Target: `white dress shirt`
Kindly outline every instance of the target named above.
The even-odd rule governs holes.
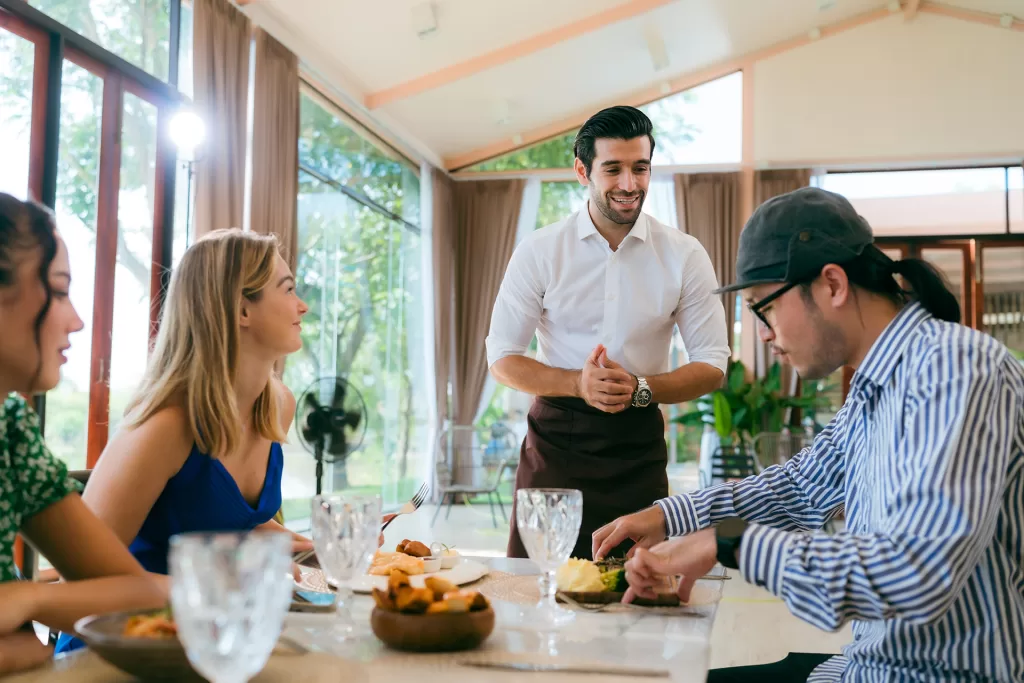
[[[562,369],[579,369],[598,343],[606,345],[608,357],[636,375],[645,376],[669,372],[669,351],[674,328],[678,325],[690,362],[701,362],[725,370],[729,356],[724,309],[719,296],[711,293],[719,285],[710,260],[702,245],[694,238],[643,213],[615,252],[595,228],[586,206],[565,220],[532,232],[516,248],[508,266],[492,314],[486,345],[489,366],[510,355],[524,355],[535,332],[538,339],[538,362]]]

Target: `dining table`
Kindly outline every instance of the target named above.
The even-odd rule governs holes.
[[[523,681],[533,683],[610,683],[614,681],[671,681],[677,683],[704,683],[709,669],[711,630],[724,585],[725,571],[720,565],[696,584],[688,604],[677,607],[648,607],[614,604],[597,611],[576,606],[573,622],[551,631],[535,628],[531,615],[540,594],[537,565],[529,559],[477,557],[468,558],[486,565],[489,573],[467,588],[479,591],[489,598],[496,615],[494,632],[479,648],[462,652],[425,654],[392,650],[374,636],[369,624],[373,601],[369,595],[356,595],[350,605],[357,630],[350,639],[338,640],[332,631],[336,618],[335,613],[290,612],[285,619],[280,642],[262,672],[252,679],[253,683],[283,683],[287,681],[366,683],[431,680],[450,683]],[[44,667],[10,677],[11,683],[119,683],[135,680],[87,649],[57,657]]]

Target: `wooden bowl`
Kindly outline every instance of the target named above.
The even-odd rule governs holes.
[[[125,625],[129,618],[138,614],[151,614],[153,611],[137,611],[85,617],[75,623],[75,633],[101,658],[121,670],[138,678],[150,680],[177,680],[202,682],[206,680],[194,671],[189,662],[183,646],[177,638],[155,639],[127,637],[123,635]]]
[[[371,626],[375,635],[387,645],[397,650],[416,652],[448,652],[472,649],[483,643],[492,632],[495,624],[495,615],[491,606],[483,610],[473,612],[430,614],[407,614],[374,608],[371,615]]]

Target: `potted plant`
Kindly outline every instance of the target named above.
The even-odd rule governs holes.
[[[742,362],[734,361],[729,364],[723,386],[695,401],[694,410],[674,418],[673,422],[688,426],[704,426],[704,432],[701,442],[701,475],[710,481],[710,455],[720,446],[736,446],[749,449],[749,440],[763,431],[778,432],[783,431],[786,409],[795,408],[811,411],[824,408],[825,397],[820,394],[827,389],[814,382],[805,382],[799,396],[782,395],[780,363],[774,362],[765,377],[750,381],[746,380],[746,369]]]

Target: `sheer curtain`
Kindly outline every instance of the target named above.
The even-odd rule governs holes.
[[[528,180],[524,190],[517,227],[515,242],[517,246],[524,238],[535,230],[537,221],[541,197],[541,179],[535,177]],[[492,375],[488,372],[480,402],[474,421],[478,423],[489,406],[498,385]]]

